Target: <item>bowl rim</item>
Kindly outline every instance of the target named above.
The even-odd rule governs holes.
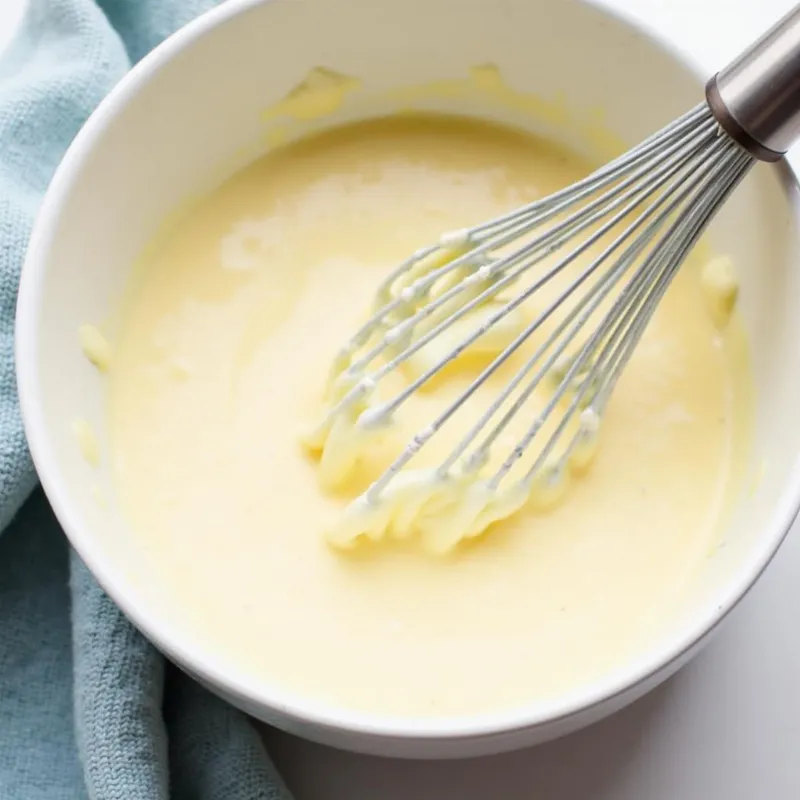
[[[322,729],[384,739],[439,740],[471,740],[556,725],[622,699],[637,687],[656,682],[660,674],[666,676],[715,630],[753,586],[775,555],[800,511],[800,453],[784,480],[785,486],[746,565],[736,571],[721,601],[646,653],[599,680],[546,702],[524,703],[510,710],[439,718],[406,718],[352,711],[299,696],[264,679],[252,677],[180,633],[184,626],[144,611],[136,589],[113,560],[95,551],[89,529],[81,525],[73,503],[61,480],[54,446],[48,435],[39,376],[39,334],[42,297],[51,245],[61,210],[69,201],[71,190],[96,142],[102,138],[108,126],[156,73],[196,41],[227,22],[273,0],[230,0],[204,13],[165,40],[135,65],[101,102],[67,150],[46,193],[31,236],[20,279],[15,326],[16,375],[24,429],[40,482],[67,537],[91,573],[124,614],[162,653],[205,684],[248,709],[257,708]],[[579,0],[578,4],[607,17],[681,64],[699,78],[703,73],[695,59],[651,27],[618,8],[609,8],[603,0]],[[784,158],[775,165],[787,203],[795,210],[795,232],[800,238],[798,180]]]

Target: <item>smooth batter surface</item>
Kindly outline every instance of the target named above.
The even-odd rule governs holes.
[[[491,217],[582,177],[589,167],[565,152],[512,131],[457,120],[405,117],[335,131],[276,152],[231,179],[181,222],[140,268],[128,294],[109,369],[112,463],[119,496],[158,580],[168,584],[177,613],[210,644],[249,671],[304,697],[359,711],[406,716],[466,714],[509,708],[570,690],[611,670],[648,642],[699,564],[713,548],[743,442],[738,389],[747,378],[738,336],[715,327],[701,280],[702,260],[687,263],[668,293],[612,398],[593,465],[550,512],[526,509],[443,557],[432,557],[414,541],[370,543],[343,554],[326,545],[323,534],[382,464],[383,455],[334,492],[320,489],[318,465],[297,442],[318,412],[320,392],[332,358],[363,317],[378,283],[399,260],[448,231]],[[413,432],[470,379],[467,373],[454,375],[406,407],[398,437]],[[503,383],[488,385],[486,399]]]

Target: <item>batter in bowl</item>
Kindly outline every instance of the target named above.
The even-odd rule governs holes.
[[[435,557],[416,540],[368,542],[341,552],[324,539],[346,506],[383,467],[388,452],[379,452],[336,486],[321,485],[319,464],[298,442],[319,411],[320,391],[333,355],[362,319],[378,283],[402,258],[443,233],[487,219],[571,183],[590,170],[578,157],[519,132],[456,118],[406,115],[337,129],[282,148],[234,176],[178,223],[141,264],[128,291],[108,370],[113,477],[124,510],[157,580],[167,586],[175,614],[212,648],[252,675],[303,698],[350,710],[407,717],[478,714],[548,699],[602,677],[646,646],[716,543],[747,445],[747,357],[737,322],[711,313],[699,255],[688,262],[669,291],[612,398],[593,463],[559,503],[545,510],[528,506],[476,538]],[[472,373],[466,367],[409,403],[389,452],[461,390]],[[486,399],[509,378],[506,372],[488,385]]]

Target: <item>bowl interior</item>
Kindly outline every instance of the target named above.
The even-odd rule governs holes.
[[[107,469],[103,379],[81,354],[77,333],[80,324],[110,322],[136,258],[169,214],[268,147],[278,133],[298,134],[322,121],[267,120],[263,114],[318,66],[360,79],[361,86],[324,120],[325,125],[409,104],[392,90],[411,85],[464,81],[475,65],[495,65],[513,90],[536,94],[541,113],[531,118],[530,105],[499,102],[489,93],[443,90],[415,95],[416,106],[492,117],[563,138],[571,130],[575,145],[599,124],[631,145],[702,100],[702,82],[685,63],[650,38],[594,6],[560,0],[405,0],[401,3],[366,0],[316,0],[231,3],[191,27],[142,63],[90,122],[68,155],[46,201],[26,266],[19,311],[19,378],[32,449],[46,489],[73,542],[108,591],[147,633],[187,667],[255,713],[285,726],[293,715],[312,717],[329,724],[401,735],[474,732],[546,721],[613,693],[670,660],[716,620],[744,590],[775,550],[795,508],[800,426],[794,425],[794,410],[800,406],[800,378],[788,366],[800,357],[800,331],[795,192],[786,170],[757,167],[717,219],[710,234],[714,250],[732,255],[742,280],[741,311],[748,332],[757,387],[756,429],[749,483],[726,532],[725,546],[710,555],[684,605],[676,609],[672,628],[639,663],[629,665],[607,681],[545,707],[521,709],[514,716],[462,722],[363,720],[341,711],[312,708],[269,685],[253,681],[188,635],[169,614],[142,566],[135,541],[117,511]],[[75,418],[87,418],[99,436],[103,458],[97,471],[86,464],[70,430]]]

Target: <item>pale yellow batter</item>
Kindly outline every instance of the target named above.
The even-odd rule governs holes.
[[[321,392],[332,358],[362,318],[382,277],[408,254],[450,230],[487,219],[580,178],[589,168],[574,156],[512,131],[440,117],[403,117],[334,131],[275,152],[232,178],[178,225],[141,265],[128,293],[109,365],[111,453],[116,489],[158,580],[169,586],[176,613],[218,651],[252,673],[301,696],[354,710],[400,716],[466,714],[509,708],[558,694],[599,677],[646,644],[713,545],[745,443],[747,369],[738,327],[724,318],[735,298],[733,276],[721,261],[701,279],[703,260],[690,261],[676,279],[613,396],[592,465],[550,510],[527,508],[443,556],[433,557],[417,540],[367,542],[343,553],[329,546],[323,536],[397,448],[476,373],[466,365],[408,404],[390,440],[333,491],[320,488],[319,464],[298,442],[318,414]],[[724,273],[725,292],[710,311],[703,283],[717,285],[716,273]],[[484,402],[514,373],[506,371],[486,387]],[[446,452],[447,434],[426,459]]]

